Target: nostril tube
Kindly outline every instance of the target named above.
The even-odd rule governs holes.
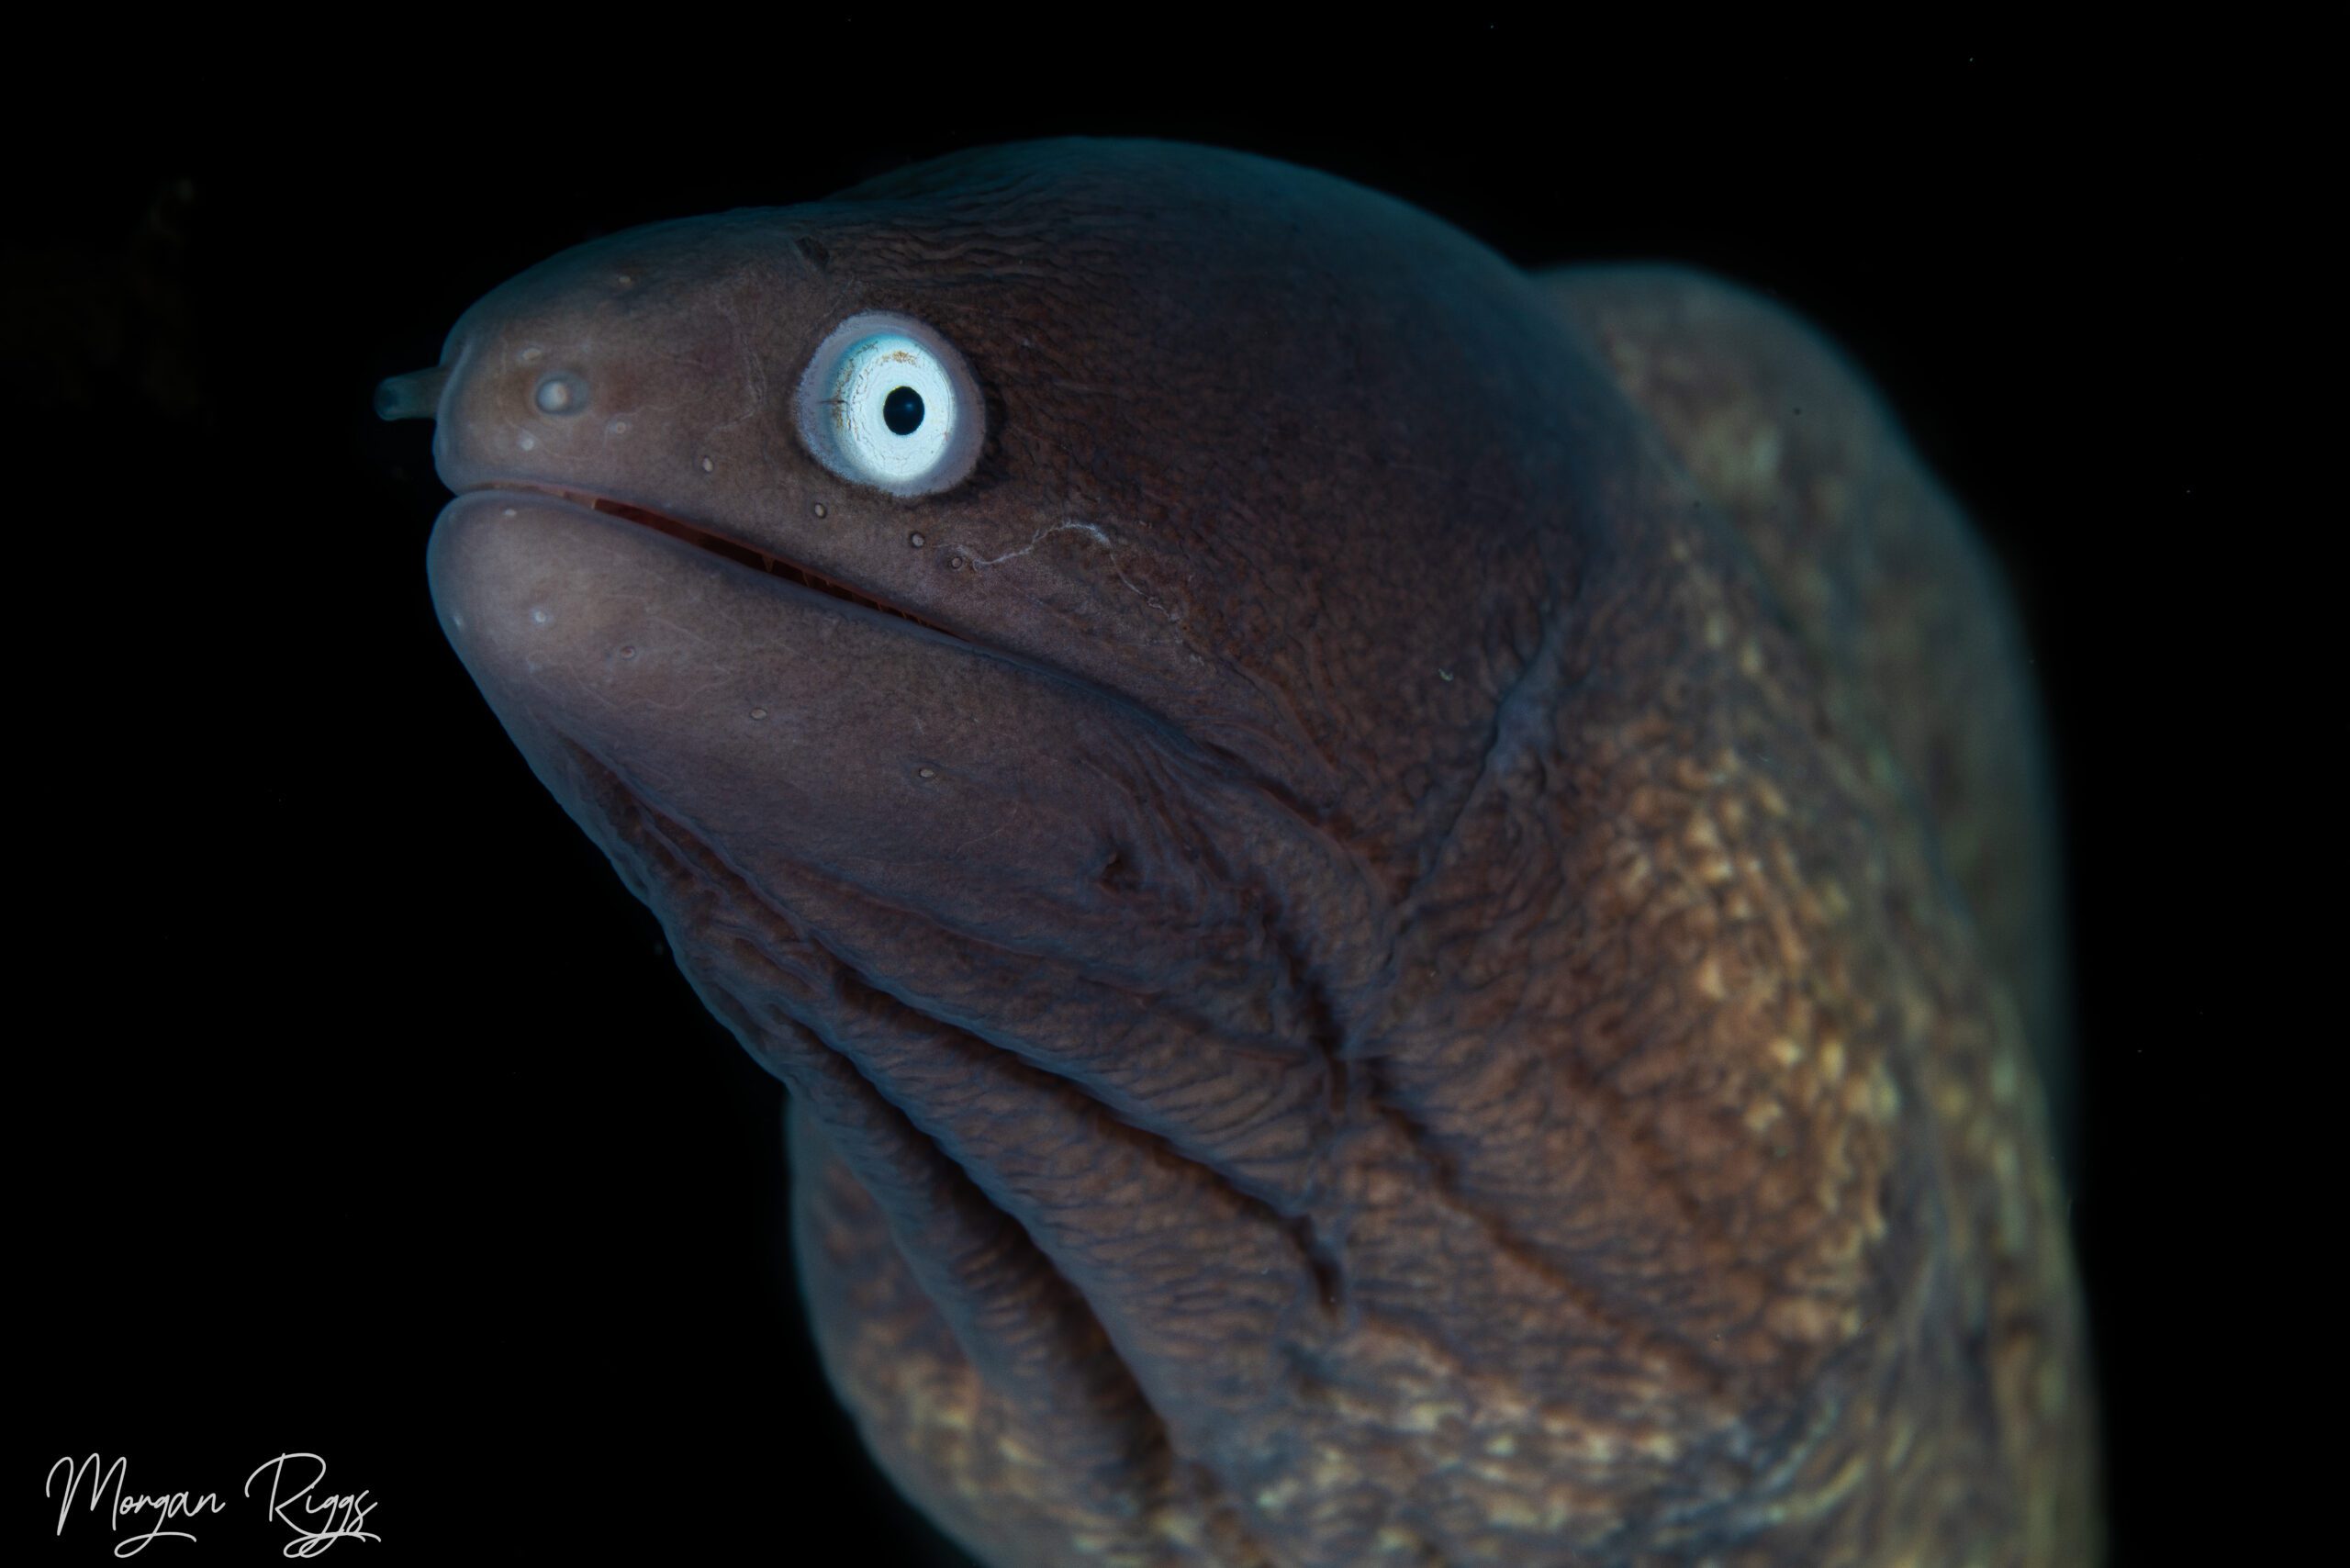
[[[374,399],[375,412],[385,420],[434,418],[440,395],[449,377],[449,371],[443,366],[385,378],[375,389]]]

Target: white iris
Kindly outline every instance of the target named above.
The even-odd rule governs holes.
[[[844,321],[826,337],[809,364],[800,390],[800,431],[812,454],[841,476],[899,494],[923,494],[948,487],[967,475],[978,454],[980,403],[968,371],[952,346],[926,324],[889,312],[866,312]]]

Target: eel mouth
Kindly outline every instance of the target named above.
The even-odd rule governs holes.
[[[650,509],[559,486],[495,482],[486,488],[546,495],[646,528],[799,587],[901,620],[957,641],[968,641],[936,622],[829,577],[812,567],[716,532]]]

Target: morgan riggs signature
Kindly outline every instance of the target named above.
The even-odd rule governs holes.
[[[375,1505],[364,1489],[354,1495],[330,1494],[313,1498],[327,1468],[323,1458],[311,1452],[283,1453],[255,1468],[245,1479],[244,1495],[254,1497],[254,1484],[265,1472],[270,1475],[266,1517],[285,1525],[294,1534],[281,1551],[288,1558],[317,1556],[341,1540],[381,1540],[363,1526]],[[49,1472],[43,1494],[60,1496],[57,1533],[62,1537],[78,1492],[88,1483],[85,1509],[97,1512],[110,1487],[113,1498],[106,1507],[109,1527],[119,1531],[125,1519],[151,1512],[154,1521],[145,1533],[118,1540],[112,1554],[118,1558],[133,1557],[159,1539],[196,1540],[192,1530],[170,1528],[173,1521],[228,1512],[215,1493],[196,1496],[186,1491],[157,1495],[126,1494],[127,1459],[121,1456],[104,1468],[95,1451],[77,1463],[70,1455],[58,1460]]]

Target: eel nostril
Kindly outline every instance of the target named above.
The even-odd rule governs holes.
[[[451,374],[444,366],[385,378],[374,393],[374,408],[380,420],[434,419],[440,396]]]

